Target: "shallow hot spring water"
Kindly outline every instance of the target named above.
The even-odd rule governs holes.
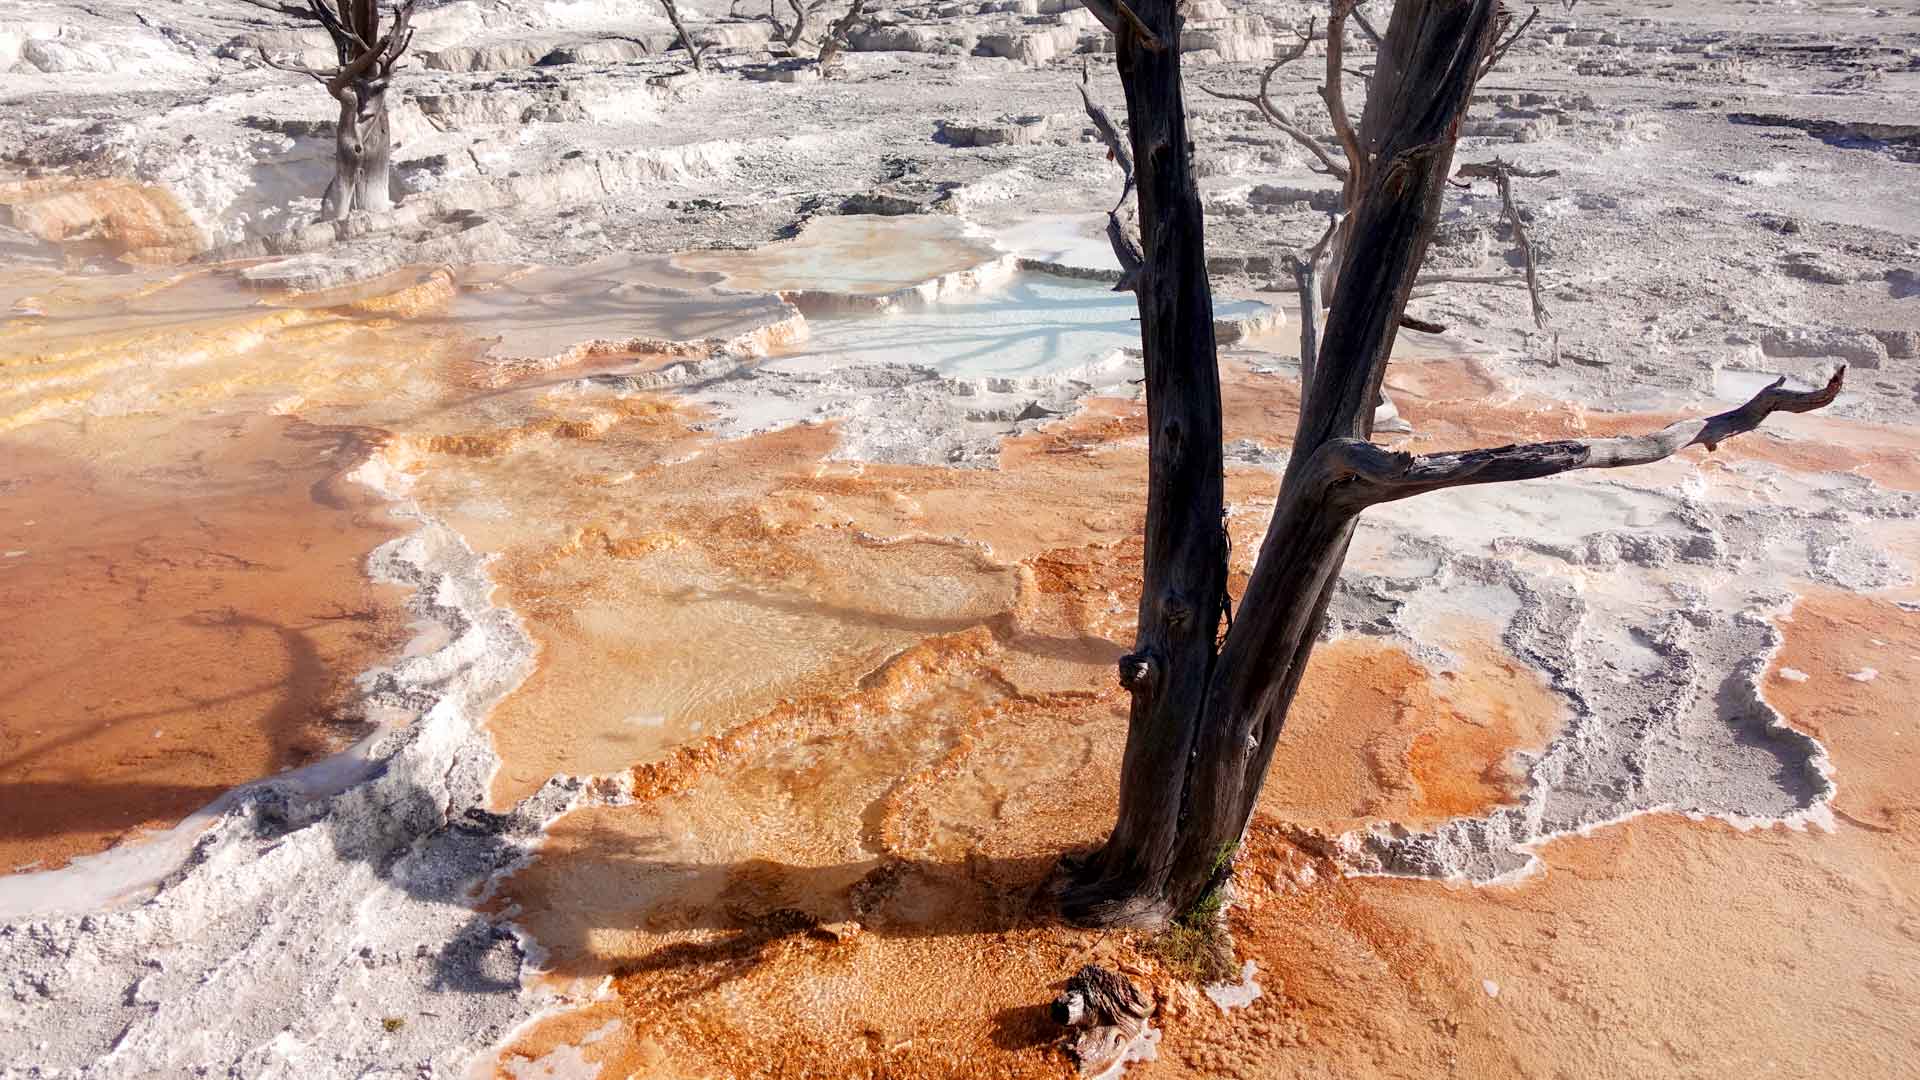
[[[833,449],[832,432],[813,427],[730,444],[692,430],[698,412],[682,412],[671,399],[580,387],[566,368],[591,368],[606,361],[572,347],[597,335],[620,341],[728,338],[792,314],[766,294],[741,291],[774,285],[815,296],[806,344],[779,350],[770,363],[796,372],[895,361],[933,368],[955,380],[1072,377],[1111,365],[1118,350],[1137,343],[1134,301],[1103,286],[1013,270],[993,247],[951,221],[827,219],[797,241],[726,261],[625,259],[592,273],[487,269],[457,279],[443,271],[410,271],[323,294],[261,296],[215,270],[80,275],[49,268],[11,271],[0,293],[12,307],[0,353],[0,654],[11,676],[0,713],[0,872],[39,870],[152,834],[212,801],[232,786],[315,760],[369,730],[352,705],[354,677],[402,649],[409,633],[399,591],[373,587],[363,561],[375,545],[411,527],[392,519],[383,498],[348,476],[371,452],[418,506],[498,557],[499,599],[525,617],[543,650],[534,677],[492,718],[504,758],[494,795],[507,803],[559,772],[612,773],[752,720],[788,696],[848,686],[923,638],[1000,622],[1024,601],[1017,569],[961,539],[900,538],[849,528],[816,498],[789,488],[789,473],[808,473]],[[901,311],[860,311],[860,301],[938,279],[954,287]],[[557,364],[488,364],[488,348]],[[898,512],[901,498],[888,484],[862,495]],[[921,531],[923,520],[891,522],[896,537]],[[1076,629],[1062,640],[1108,640]]]
[[[1114,293],[1108,285],[1023,270],[994,285],[941,298],[921,308],[873,313],[822,314],[809,319],[810,333],[803,343],[779,354],[777,365],[794,370],[828,370],[842,364],[905,363],[927,368],[956,381],[1019,379],[1040,382],[1063,378],[1091,378],[1120,365],[1122,350],[1139,350],[1138,308],[1132,293]],[[1214,304],[1217,321],[1253,320],[1271,316],[1273,310],[1257,302],[1220,299]]]
[[[695,395],[643,394],[579,375],[607,361],[579,344],[605,338],[657,367],[673,349],[632,344],[749,334],[759,319],[791,316],[773,291],[807,312],[803,341],[773,344],[763,368],[822,379],[849,368],[908,364],[964,384],[1122,381],[1118,352],[1138,342],[1133,299],[1101,285],[1018,270],[957,221],[825,219],[766,251],[623,263],[590,273],[406,274],[314,304],[244,294],[219,274],[0,278],[0,297],[18,297],[0,356],[0,599],[10,626],[0,643],[0,786],[0,869],[45,869],[171,823],[225,788],[335,750],[365,728],[346,706],[351,677],[407,647],[401,598],[364,580],[366,551],[417,524],[347,475],[370,456],[391,497],[448,526],[490,560],[487,573],[540,651],[532,674],[488,713],[494,808],[510,807],[559,773],[617,778],[613,798],[555,821],[543,851],[489,901],[533,936],[555,985],[581,1006],[524,1029],[498,1054],[503,1075],[528,1074],[555,1046],[637,1074],[1058,1075],[1033,1009],[1038,989],[1111,943],[1026,919],[1029,903],[1061,849],[1096,841],[1112,801],[1128,707],[1112,666],[1130,640],[1139,584],[1143,417],[1129,392],[1007,439],[997,470],[836,461],[842,416],[811,414],[743,438],[716,438]],[[1353,634],[1310,671],[1289,765],[1268,808],[1290,823],[1331,830],[1382,816],[1423,825],[1516,802],[1528,788],[1513,751],[1536,750],[1559,730],[1558,696],[1507,652],[1497,625],[1433,634],[1434,656]],[[1501,1007],[1558,1000],[1554,968],[1517,953],[1494,972],[1452,944],[1483,901],[1358,881],[1264,834],[1253,837],[1245,941],[1269,991],[1244,1014],[1261,1030],[1309,1030],[1247,1051],[1312,1045],[1336,1011],[1340,1047],[1432,1038],[1434,1015],[1486,1026],[1485,978],[1502,979]],[[1424,538],[1487,549],[1511,536],[1602,525],[1538,510],[1528,488],[1411,519],[1356,568],[1410,580]],[[1668,878],[1629,876],[1612,908],[1592,874],[1551,879],[1615,941],[1638,940]],[[1290,379],[1230,364],[1229,440],[1292,429]],[[1236,466],[1228,479],[1237,559],[1256,549],[1274,475]],[[1673,529],[1638,490],[1593,503],[1618,528]],[[1669,843],[1717,860],[1739,840],[1686,832]],[[1436,391],[1415,421],[1436,431],[1464,406]],[[1332,953],[1353,957],[1364,978],[1314,982]],[[1359,987],[1420,987],[1404,1000],[1349,1000]],[[1257,323],[1261,305],[1221,302],[1218,318]],[[1221,1022],[1206,1004],[1177,1036]],[[1171,1075],[1221,1073],[1169,1057]],[[1488,942],[1518,939],[1495,919]],[[1407,373],[1455,370],[1420,360]]]

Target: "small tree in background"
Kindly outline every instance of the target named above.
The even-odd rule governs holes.
[[[303,5],[249,0],[256,5],[323,26],[332,40],[338,63],[332,68],[316,69],[294,61],[269,56],[262,50],[261,60],[269,66],[310,76],[321,83],[341,106],[335,134],[335,173],[322,198],[322,220],[342,220],[355,211],[385,211],[393,208],[390,173],[392,148],[387,101],[392,75],[411,42],[414,0],[395,2],[383,33],[382,12],[376,0],[309,0]]]

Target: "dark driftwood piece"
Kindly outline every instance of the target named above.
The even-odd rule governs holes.
[[[338,61],[334,68],[318,69],[261,53],[260,60],[269,66],[310,76],[323,84],[340,107],[336,128],[335,174],[321,199],[323,220],[342,220],[355,211],[385,211],[392,208],[390,172],[392,149],[386,96],[393,73],[411,42],[414,0],[403,0],[393,6],[391,20],[384,33],[378,0],[306,0],[305,5],[264,0],[250,0],[254,5],[320,24],[332,40]]]
[[[1174,47],[1155,51],[1134,37],[1117,37],[1119,69],[1126,90],[1144,258],[1136,290],[1141,315],[1149,441],[1143,579],[1134,649],[1119,661],[1119,677],[1132,699],[1115,824],[1106,843],[1090,856],[1064,863],[1060,903],[1066,917],[1089,924],[1162,926],[1222,883],[1252,814],[1280,731],[1311,654],[1359,515],[1367,506],[1441,488],[1643,463],[1750,431],[1773,412],[1814,410],[1834,400],[1842,376],[1809,394],[1770,387],[1741,408],[1637,438],[1584,440],[1420,456],[1391,453],[1368,442],[1388,358],[1439,214],[1457,134],[1498,25],[1495,0],[1399,0],[1384,35],[1359,132],[1372,153],[1337,256],[1341,283],[1311,351],[1292,451],[1256,567],[1222,638],[1220,632],[1227,597],[1220,402],[1201,216],[1181,102],[1176,0],[1142,0],[1138,16]]]
[[[1065,989],[1050,1005],[1049,1013],[1054,1021],[1067,1029],[1066,1048],[1084,1076],[1099,1076],[1119,1062],[1135,1039],[1144,1031],[1152,1004],[1126,977],[1095,965],[1086,965],[1067,981]]]

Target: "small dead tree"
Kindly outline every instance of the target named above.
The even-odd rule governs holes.
[[[704,71],[704,60],[705,46],[698,45],[687,30],[678,9],[676,0],[660,0],[669,20],[675,31],[679,42],[689,55],[691,66],[697,72]]]
[[[307,0],[305,6],[268,0],[249,0],[256,5],[323,26],[331,39],[338,63],[323,70],[261,52],[261,60],[269,66],[308,75],[321,83],[340,105],[335,134],[335,173],[322,198],[322,219],[342,220],[355,211],[385,211],[392,208],[390,171],[392,148],[386,99],[392,76],[411,42],[414,0],[396,2],[383,32],[382,13],[377,0]]]
[[[853,0],[845,12],[829,24],[825,33],[816,40],[809,35],[809,27],[813,19],[831,8],[834,0],[768,0],[766,13],[742,15],[740,11],[742,0],[735,0],[732,12],[735,17],[757,18],[768,22],[772,28],[774,41],[792,55],[803,46],[818,46],[817,61],[823,70],[846,48],[851,29],[864,14],[866,0]],[[791,13],[792,23],[785,22],[780,13],[782,1]]]
[[[825,72],[847,46],[853,28],[863,16],[866,0],[851,0],[848,9],[830,25],[821,45],[818,60],[819,67]]]
[[[1314,38],[1315,23],[1310,19],[1304,30],[1295,29],[1296,44],[1264,68],[1256,91],[1246,93],[1201,87],[1209,96],[1250,105],[1258,115],[1313,156],[1312,170],[1338,179],[1342,185],[1341,216],[1329,238],[1316,248],[1329,263],[1328,273],[1314,272],[1319,285],[1317,304],[1330,306],[1336,291],[1340,259],[1359,200],[1368,193],[1367,174],[1378,165],[1376,145],[1362,138],[1348,111],[1345,82],[1351,76],[1367,81],[1370,77],[1346,67],[1346,26],[1350,19],[1378,51],[1384,41],[1354,0],[1331,0],[1326,32],[1326,61],[1318,91],[1337,143],[1338,157],[1296,117],[1292,110],[1273,99],[1273,81],[1282,68],[1304,57]],[[1476,177],[1495,179],[1502,197],[1504,213],[1515,235],[1525,274],[1426,274],[1416,284],[1470,283],[1529,287],[1536,326],[1551,332],[1533,261],[1512,195],[1511,177],[1549,177],[1552,172],[1528,172],[1497,161],[1489,165],[1463,165],[1459,175],[1464,181]],[[1524,35],[1540,12],[1537,7],[1515,27],[1505,11],[1498,12],[1497,39],[1488,52],[1476,77],[1484,77]],[[1406,328],[1436,333],[1440,328],[1416,319],[1401,324]]]
[[[1142,591],[1134,649],[1119,660],[1119,678],[1132,697],[1115,824],[1105,844],[1085,859],[1064,861],[1060,904],[1066,917],[1085,924],[1161,926],[1219,894],[1255,806],[1283,723],[1305,671],[1359,517],[1369,506],[1444,489],[1658,461],[1694,444],[1709,447],[1757,427],[1774,412],[1805,412],[1830,404],[1841,388],[1842,371],[1816,392],[1793,391],[1776,382],[1739,408],[1642,436],[1561,441],[1422,455],[1389,451],[1371,443],[1376,402],[1392,346],[1440,211],[1461,119],[1499,38],[1497,0],[1399,0],[1384,34],[1362,122],[1345,134],[1357,193],[1336,268],[1341,283],[1323,325],[1303,326],[1303,352],[1310,358],[1290,457],[1253,574],[1237,607],[1229,610],[1221,402],[1201,204],[1193,172],[1180,67],[1178,0],[1083,0],[1115,35],[1117,67],[1125,90],[1141,244],[1134,276],[1144,355],[1149,448]]]

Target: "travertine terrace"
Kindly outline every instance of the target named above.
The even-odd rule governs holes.
[[[1443,493],[1377,508],[1361,529],[1234,878],[1238,984],[1198,987],[1168,967],[1148,935],[1077,930],[1051,918],[1043,890],[1058,856],[1100,841],[1111,819],[1128,705],[1113,668],[1134,637],[1146,441],[1136,330],[1100,227],[1119,180],[1082,114],[1079,81],[1118,111],[1110,41],[1067,0],[869,4],[830,77],[771,55],[769,22],[709,0],[680,4],[707,62],[696,74],[656,4],[420,0],[417,40],[392,92],[397,208],[315,226],[331,158],[331,101],[258,55],[325,61],[326,39],[239,0],[182,5],[24,0],[0,12],[0,1071],[0,1076],[488,1077],[1071,1076],[1042,1006],[1087,961],[1124,971],[1153,996],[1155,1037],[1128,1077],[1903,1076],[1920,1053],[1920,720],[1920,12],[1823,3],[1555,4],[1480,88],[1458,157],[1559,172],[1516,183],[1555,332],[1535,325],[1524,289],[1435,284],[1412,307],[1447,332],[1403,337],[1386,383],[1415,451],[1639,431],[1851,367],[1835,406],[1636,471]],[[1233,587],[1250,573],[1299,403],[1290,254],[1314,241],[1338,192],[1292,141],[1204,87],[1245,92],[1322,4],[1194,0],[1183,40],[1223,354]],[[1485,184],[1451,195],[1431,261],[1463,275],[1511,269],[1513,237]],[[1312,73],[1286,68],[1274,89],[1316,123]]]

